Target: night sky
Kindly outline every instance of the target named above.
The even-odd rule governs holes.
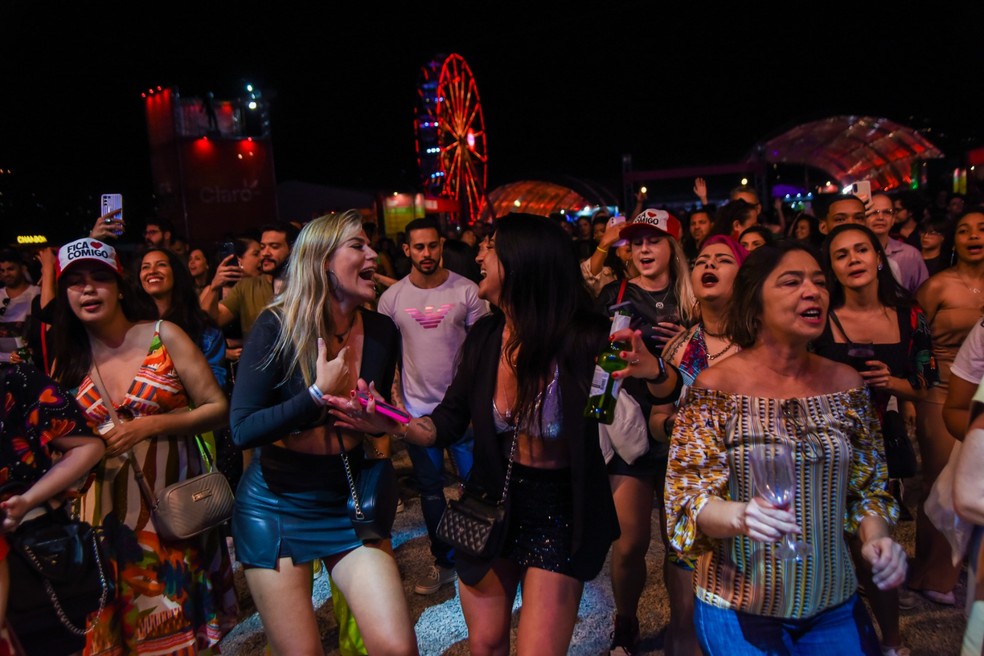
[[[69,11],[25,2],[0,14],[0,168],[13,170],[18,185],[47,193],[90,194],[119,190],[132,200],[149,196],[151,184],[141,90],[158,85],[176,87],[183,96],[233,97],[248,80],[269,99],[277,178],[364,189],[415,188],[418,176],[414,155],[413,114],[419,68],[437,53],[461,53],[472,69],[481,96],[488,142],[490,187],[547,173],[587,178],[619,189],[623,153],[631,155],[636,170],[727,163],[741,159],[754,144],[798,123],[839,113],[884,116],[916,128],[929,128],[943,144],[980,145],[980,81],[984,51],[979,45],[980,2],[967,14],[946,7],[948,14],[914,15],[885,2],[895,13],[885,18],[861,5],[786,3],[790,13],[764,15],[715,3],[670,3],[612,1],[600,3],[472,3],[451,10],[446,3],[405,3],[392,9],[379,4],[305,3],[303,11],[281,1],[260,9],[241,3],[131,3],[114,14],[74,3]]]

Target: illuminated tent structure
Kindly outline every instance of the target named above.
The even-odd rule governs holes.
[[[770,164],[807,165],[828,173],[842,187],[859,180],[871,180],[874,189],[891,189],[910,186],[919,165],[926,160],[944,158],[943,152],[917,131],[885,118],[843,115],[830,117],[798,125],[758,145],[745,161],[750,164],[764,161]]]
[[[567,215],[589,213],[601,207],[618,207],[618,201],[609,190],[597,184],[578,178],[553,178],[549,180],[522,180],[506,184],[489,191],[488,201],[481,220],[488,221],[512,212],[520,212],[548,216],[555,213],[563,213]]]

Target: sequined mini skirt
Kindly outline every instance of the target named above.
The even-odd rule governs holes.
[[[571,562],[573,538],[573,499],[570,469],[547,469],[533,468],[514,463],[509,491],[510,503],[509,524],[502,557],[524,567],[533,567],[573,577]]]

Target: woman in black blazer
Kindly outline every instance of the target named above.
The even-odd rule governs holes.
[[[373,404],[364,412],[347,397],[330,397],[338,423],[374,432],[385,431],[410,442],[427,445],[451,443],[472,422],[475,436],[475,462],[468,485],[496,500],[502,495],[510,458],[512,462],[507,499],[508,526],[503,547],[490,558],[456,555],[461,603],[469,630],[469,647],[472,654],[509,654],[512,605],[518,586],[522,583],[522,604],[517,641],[518,654],[567,654],[584,582],[597,576],[619,531],[604,461],[599,444],[597,422],[583,418],[596,356],[607,338],[609,321],[595,310],[565,232],[546,217],[512,213],[497,221],[494,234],[483,242],[477,259],[483,273],[478,293],[498,310],[473,326],[462,348],[456,375],[442,403],[429,415],[402,426],[374,412]]]

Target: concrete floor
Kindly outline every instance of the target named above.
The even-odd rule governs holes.
[[[413,592],[413,581],[432,563],[418,499],[410,485],[404,487],[405,511],[397,515],[393,543],[412,615],[415,620],[419,649],[422,656],[462,656],[468,654],[466,630],[454,586],[446,586],[436,594],[424,597]],[[956,589],[957,607],[943,607],[918,597],[916,609],[901,612],[903,637],[915,656],[947,656],[959,654],[964,624],[963,605],[966,592],[966,571]],[[587,584],[581,602],[579,616],[569,653],[573,656],[595,656],[608,653],[613,607],[607,562],[605,568],[595,580]],[[648,578],[640,605],[641,642],[639,654],[662,654],[662,630],[668,620],[667,597],[661,574],[663,547],[655,538],[647,556]],[[236,579],[241,601],[242,621],[220,644],[223,653],[238,656],[261,656],[265,643],[262,625],[251,601],[241,572],[237,570]],[[313,599],[322,633],[325,652],[330,656],[338,655],[338,630],[333,614],[327,577],[323,577],[315,582]],[[901,522],[895,532],[896,539],[913,555],[914,522]],[[404,482],[410,477],[411,467],[406,452],[397,445],[393,458],[399,475]],[[913,509],[916,490],[911,484],[906,492],[906,505]],[[518,619],[518,611],[513,623],[514,629]],[[653,512],[654,528],[658,520]]]

